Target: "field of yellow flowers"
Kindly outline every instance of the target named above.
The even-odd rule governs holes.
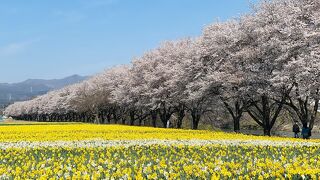
[[[34,124],[28,125],[0,126],[0,179],[320,179],[320,140],[306,140],[288,138],[252,136],[220,132],[152,128],[144,127],[134,127],[118,125],[68,124]]]

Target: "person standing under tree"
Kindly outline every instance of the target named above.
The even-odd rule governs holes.
[[[307,124],[303,124],[302,132],[301,132],[303,139],[309,139],[311,135],[311,131],[310,128],[308,128]]]
[[[300,128],[297,122],[295,122],[293,126],[294,137],[296,138],[300,138],[299,137]]]

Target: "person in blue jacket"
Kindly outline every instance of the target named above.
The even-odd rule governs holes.
[[[303,124],[303,128],[302,129],[301,134],[304,140],[305,139],[309,139],[311,135],[311,131],[309,127],[305,124]]]

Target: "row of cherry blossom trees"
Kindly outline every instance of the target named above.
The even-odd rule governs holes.
[[[45,121],[78,121],[100,123],[116,123],[146,125],[147,121],[152,127],[160,124],[164,127],[174,126],[180,129],[187,113],[191,118],[191,129],[197,129],[202,116],[206,113],[214,110],[222,106],[228,111],[233,120],[234,129],[237,133],[240,129],[240,120],[244,113],[248,113],[253,120],[264,129],[264,135],[270,135],[271,130],[283,109],[293,112],[303,125],[312,129],[316,118],[319,103],[320,73],[320,0],[274,0],[272,1],[263,1],[253,8],[253,12],[233,20],[221,23],[215,23],[205,28],[201,36],[193,39],[189,38],[173,41],[164,42],[157,48],[149,51],[140,57],[133,59],[131,64],[111,68],[81,83],[69,86],[25,102],[16,102],[5,110],[6,114],[19,119]]]

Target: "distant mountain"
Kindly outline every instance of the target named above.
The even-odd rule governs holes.
[[[5,105],[9,104],[16,101],[21,101],[30,99],[36,96],[41,95],[53,90],[59,89],[68,85],[74,84],[82,81],[86,79],[87,77],[85,76],[74,75],[61,79],[44,80],[42,79],[29,79],[25,81],[18,83],[11,83],[13,84],[5,83],[0,83],[0,108],[1,108]]]

